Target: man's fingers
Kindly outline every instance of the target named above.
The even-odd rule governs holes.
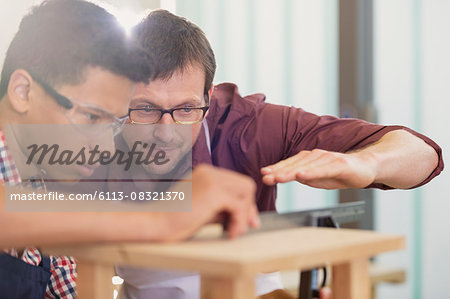
[[[307,165],[312,165],[318,161],[325,160],[323,159],[329,160],[335,157],[335,153],[330,152],[318,149],[315,149],[311,151],[306,153],[309,153],[296,161],[295,166],[300,168],[307,167],[309,166]],[[293,164],[290,166],[294,166]]]
[[[249,222],[248,219],[248,211],[244,209],[245,203],[238,202],[240,203],[235,203],[235,205],[228,210],[230,214],[228,226],[227,231],[227,236],[230,238],[234,238],[245,233],[247,231]]]
[[[315,167],[320,166],[324,164],[332,162],[336,157],[336,153],[327,152],[322,150],[314,150],[311,152],[302,152],[296,156],[299,158],[289,161],[293,162],[289,164],[285,163],[280,167],[278,167],[267,175],[263,176],[263,182],[269,185],[273,185],[277,183],[283,183],[295,180],[297,174]],[[288,159],[284,161],[288,161]]]
[[[229,221],[227,231],[227,233],[230,238],[234,238],[247,232],[249,226],[255,228],[259,228],[260,222],[257,208],[255,203],[255,199],[254,192],[251,192],[251,194],[246,194],[242,196],[235,197],[235,201],[227,201],[228,206],[227,208],[229,215]]]
[[[290,164],[297,160],[299,157],[300,153],[298,154],[293,156],[286,159],[280,161],[274,164],[261,168],[262,174],[269,173],[270,173],[277,170],[278,169]]]
[[[306,163],[300,162],[297,164],[292,165],[284,170],[284,172],[280,170],[278,175],[276,177],[277,182],[281,183],[296,180],[297,173],[303,173],[321,166],[325,166],[332,163],[336,160],[336,156],[330,153],[328,154],[323,154],[310,161]]]
[[[324,152],[320,157],[307,163],[302,164],[298,169],[298,172],[306,172],[310,170],[310,169],[314,169],[334,162],[335,161],[339,159],[341,159],[341,154],[328,152]]]
[[[294,163],[299,160],[307,159],[307,157],[313,154],[315,155],[320,154],[315,152],[309,151],[301,151],[301,152],[293,156],[283,160],[275,164],[270,165],[262,168],[261,172],[263,175],[275,172],[278,170],[288,166]]]
[[[340,159],[336,159],[332,161],[319,166],[298,172],[296,178],[302,180],[315,180],[324,178],[333,178],[337,177],[343,173],[346,169],[346,163],[341,161]]]
[[[230,238],[236,237],[246,232],[249,226],[256,228],[258,228],[260,224],[257,208],[255,202],[256,184],[250,177],[224,169],[216,169],[218,175],[215,178],[215,186],[213,192],[215,194],[215,198],[210,200],[215,200],[217,205],[217,213],[226,212],[228,216],[227,233]]]
[[[261,224],[259,217],[259,213],[256,205],[255,204],[251,204],[253,205],[250,205],[249,214],[249,223],[251,227],[255,229],[259,229]]]
[[[217,215],[225,213],[228,219],[227,232],[229,236],[233,238],[246,232],[248,226],[259,227],[259,219],[255,201],[256,184],[252,179],[247,176],[233,172],[229,170],[217,168],[205,165],[198,165],[193,173],[193,200],[194,208],[196,211],[196,222],[207,222],[217,218]],[[194,197],[194,189],[196,194]]]
[[[287,182],[291,180],[295,179],[295,173],[292,173],[292,171],[288,171],[296,167],[301,159],[307,156],[309,152],[302,152],[288,159],[282,161],[272,166],[266,167],[261,169],[261,173],[264,175],[262,179],[265,184],[269,185],[273,185],[278,183]]]
[[[310,181],[302,180],[298,180],[298,182],[311,187],[316,188],[331,190],[332,189],[344,189],[349,187],[343,182],[334,178],[330,179],[326,179],[308,180]]]

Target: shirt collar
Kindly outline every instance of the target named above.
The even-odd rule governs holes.
[[[15,165],[14,161],[10,152],[8,149],[3,132],[0,129],[0,181],[8,185],[16,185],[21,184],[21,179],[18,171]]]
[[[45,189],[45,185],[43,179],[39,176],[33,177],[25,182],[22,181],[21,177],[6,143],[5,136],[2,130],[0,130],[0,182],[8,186],[12,186],[29,188],[36,189]]]

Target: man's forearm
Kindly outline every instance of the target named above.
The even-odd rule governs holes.
[[[259,227],[259,221],[255,199],[256,186],[252,179],[244,175],[206,165],[198,165],[192,173],[192,210],[183,212],[37,212],[8,212],[4,211],[5,201],[5,188],[0,183],[0,248],[34,246],[89,243],[126,242],[179,241],[191,236],[202,226],[208,223],[219,214],[225,213],[230,220],[227,231],[228,236],[232,238],[244,233],[249,226],[255,228]],[[28,192],[21,189],[17,192]]]
[[[351,153],[359,156],[371,163],[376,167],[376,175],[374,183],[381,183],[391,187],[404,189],[413,187],[422,182],[427,178],[438,165],[438,156],[435,150],[421,139],[404,130],[395,130],[386,134],[377,142],[362,149]]]
[[[164,227],[163,215],[159,213],[139,213],[119,212],[117,213],[105,212],[94,213],[90,212],[68,213],[60,213],[52,212],[7,213],[3,211],[0,214],[0,225],[2,229],[0,233],[0,248],[33,246],[56,245],[67,244],[117,242],[160,241],[164,239],[163,235]]]
[[[15,247],[53,245],[74,243],[103,242],[142,241],[161,241],[166,233],[167,223],[164,213],[102,212],[6,212],[4,209],[4,200],[5,193],[4,188],[0,183],[0,248]]]

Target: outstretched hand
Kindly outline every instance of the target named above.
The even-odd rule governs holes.
[[[344,153],[333,152],[317,149],[310,151],[302,151],[291,157],[274,164],[262,168],[261,171],[263,182],[268,185],[273,185],[292,181],[296,181],[312,187],[327,189],[363,188],[374,182],[377,171],[377,166],[375,158],[370,154],[362,152]]]

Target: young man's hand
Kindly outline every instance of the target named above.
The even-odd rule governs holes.
[[[303,151],[289,158],[272,165],[262,168],[263,182],[268,185],[273,185],[279,183],[283,183],[295,180],[306,185],[313,187],[327,189],[359,188],[363,188],[369,185],[374,181],[377,171],[377,166],[376,162],[372,156],[363,152],[347,153],[339,153],[316,149],[311,151]]]
[[[244,175],[227,170],[214,167],[207,165],[198,165],[192,173],[192,212],[167,213],[167,218],[169,230],[164,240],[168,241],[185,239],[193,234],[202,226],[217,218],[217,215],[225,213],[228,220],[227,233],[230,238],[236,237],[246,232],[249,226],[254,228],[258,228],[260,224],[255,199],[256,185],[252,179]]]

